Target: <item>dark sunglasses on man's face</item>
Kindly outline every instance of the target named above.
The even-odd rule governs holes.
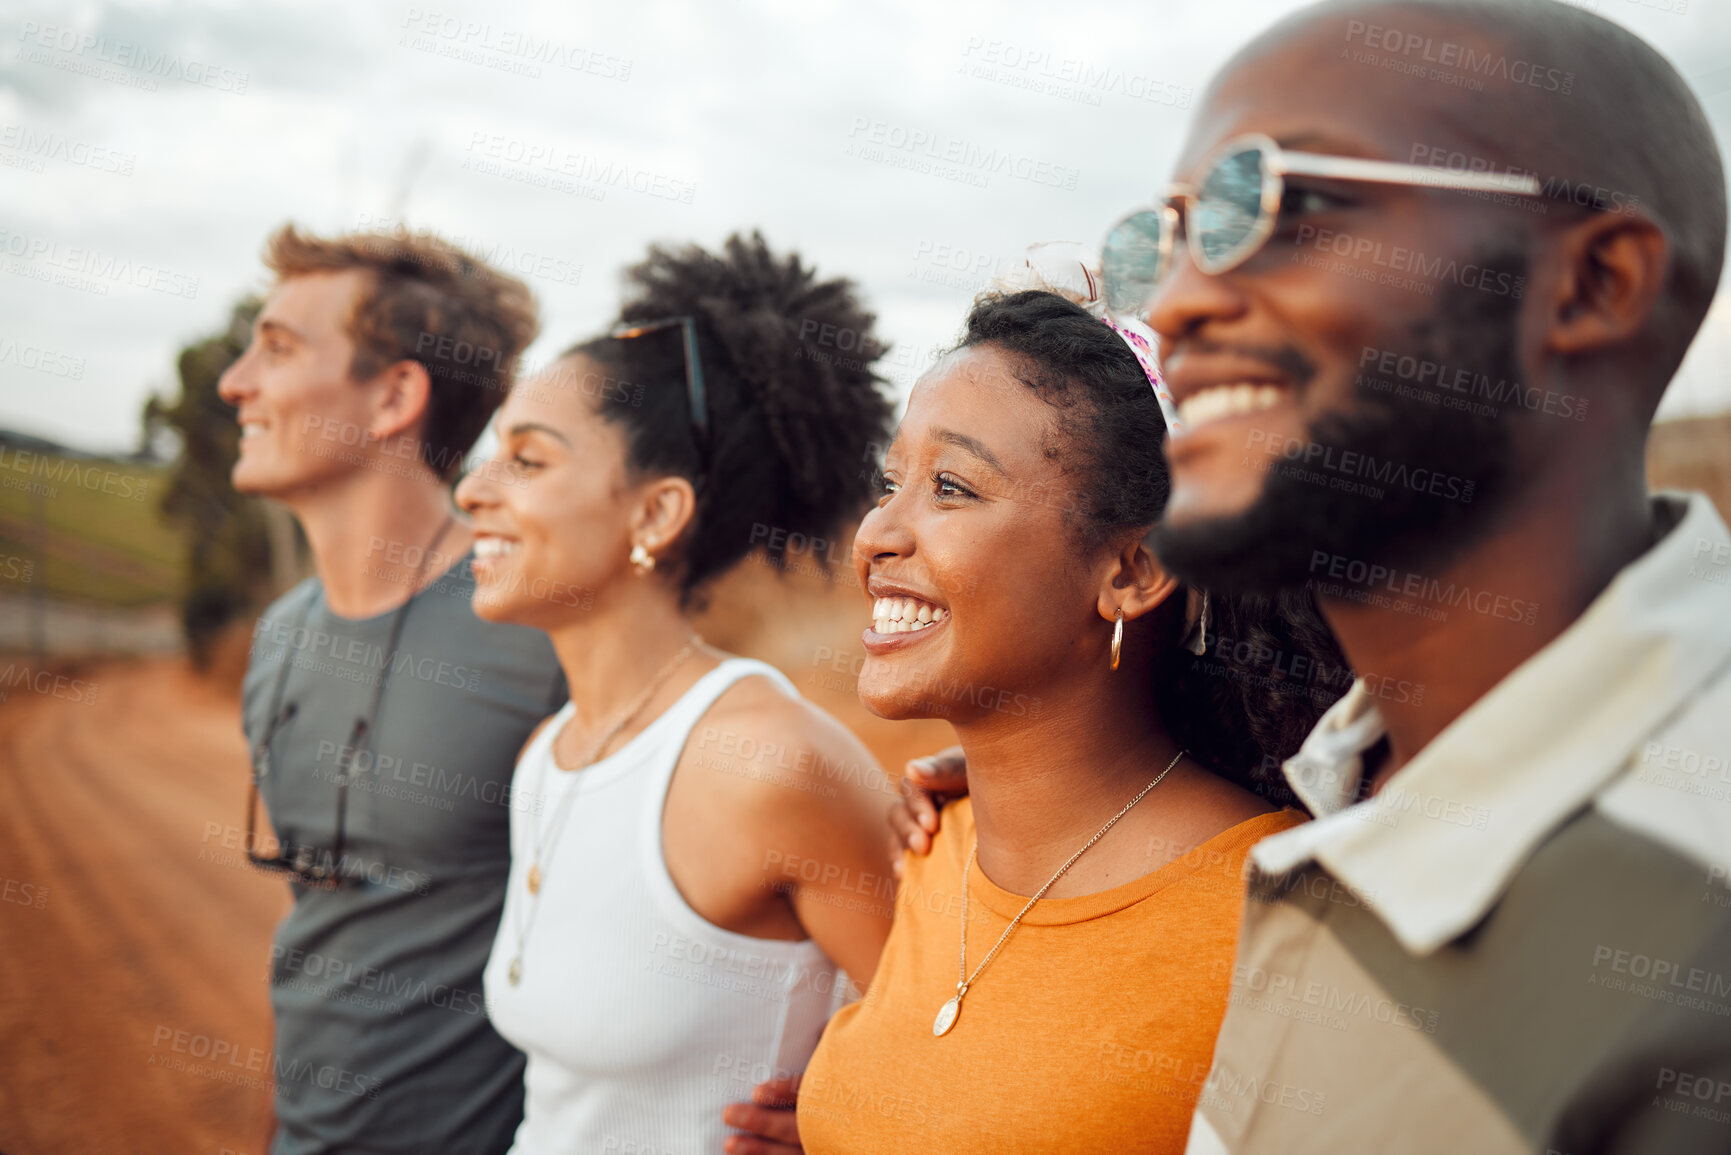
[[[1536,176],[1527,173],[1465,172],[1420,165],[1288,151],[1266,135],[1250,134],[1229,140],[1204,160],[1199,184],[1174,183],[1162,204],[1133,211],[1111,228],[1102,246],[1101,273],[1106,307],[1117,316],[1144,319],[1155,293],[1173,266],[1178,236],[1184,236],[1192,262],[1205,274],[1220,275],[1238,267],[1255,255],[1275,232],[1289,174],[1339,180],[1530,197],[1547,196]]]

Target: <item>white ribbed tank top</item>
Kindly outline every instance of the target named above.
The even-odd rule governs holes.
[[[661,836],[664,801],[675,766],[695,725],[717,698],[738,679],[760,673],[796,695],[783,674],[761,662],[733,657],[699,679],[677,702],[613,755],[572,774],[555,769],[550,751],[554,738],[575,708],[568,701],[525,751],[515,768],[511,817],[512,863],[503,914],[484,978],[487,1007],[499,1034],[527,1055],[525,1117],[516,1133],[512,1154],[719,1155],[728,1129],[720,1118],[724,1105],[749,1098],[752,1085],[775,1074],[802,1072],[846,986],[835,966],[814,943],[759,939],[715,927],[686,904],[666,869]],[[540,892],[526,890],[537,838],[546,839],[567,791],[576,790],[556,845],[542,847]],[[527,924],[519,986],[506,977]]]

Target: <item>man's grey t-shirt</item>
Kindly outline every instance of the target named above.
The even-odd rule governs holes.
[[[535,808],[535,798],[511,793],[515,756],[536,724],[565,700],[565,686],[549,641],[537,630],[484,622],[471,611],[474,578],[466,557],[411,600],[367,748],[350,766],[342,869],[359,879],[332,891],[293,884],[294,907],[278,928],[270,957],[271,996],[275,1017],[276,1155],[318,1152],[505,1152],[521,1115],[523,1057],[492,1030],[482,996],[482,973],[498,926],[509,865],[509,808]],[[328,851],[334,842],[339,761],[385,667],[394,611],[360,621],[332,614],[316,577],[285,594],[259,620],[243,691],[243,721],[252,748],[266,733],[282,661],[292,660],[277,717],[294,708],[273,738],[261,793],[279,839]]]

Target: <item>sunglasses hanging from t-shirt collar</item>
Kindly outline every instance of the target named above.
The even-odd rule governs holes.
[[[264,871],[287,874],[306,886],[332,890],[354,879],[343,872],[349,769],[369,744],[387,683],[394,668],[397,649],[408,611],[425,582],[435,553],[455,519],[448,515],[427,547],[415,588],[393,615],[384,664],[380,670],[366,714],[357,717],[346,744],[339,748],[336,777],[337,793],[333,843],[328,849],[279,841],[276,854],[267,856],[257,852],[256,819],[261,782],[271,771],[270,747],[279,729],[294,717],[299,706],[283,700],[293,657],[286,649],[276,678],[266,730],[255,747],[247,807],[245,847],[249,863]],[[305,628],[318,593],[305,599],[289,637],[289,649]]]

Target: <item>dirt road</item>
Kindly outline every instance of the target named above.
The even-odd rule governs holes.
[[[265,975],[271,929],[289,905],[285,886],[248,868],[238,846],[248,762],[234,698],[196,678],[177,659],[93,667],[77,674],[84,686],[15,679],[0,709],[0,1150],[9,1155],[64,1155],[88,1152],[258,1154],[269,1107],[269,1016]]]

